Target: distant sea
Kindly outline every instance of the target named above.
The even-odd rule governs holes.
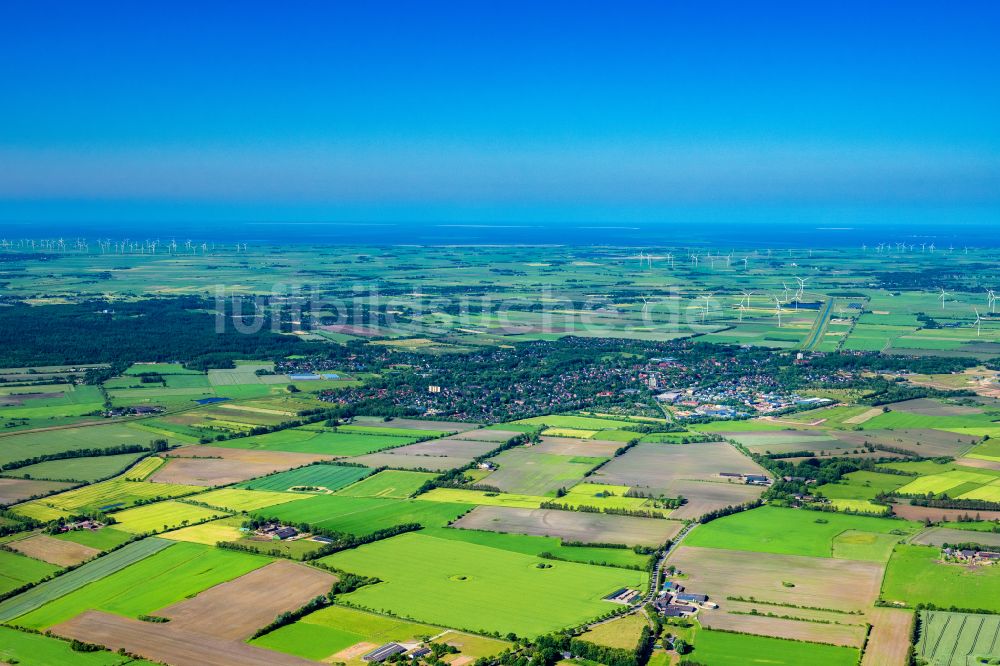
[[[101,238],[142,240],[149,239],[225,243],[239,242],[257,245],[551,245],[653,247],[702,247],[723,250],[730,248],[820,248],[874,246],[881,243],[935,244],[939,249],[971,247],[1000,247],[1000,223],[977,222],[946,224],[911,224],[867,222],[855,225],[789,221],[728,224],[723,222],[615,223],[564,222],[560,223],[414,223],[288,222],[164,223],[135,225],[120,223],[64,223],[0,224],[0,236],[12,241],[21,238]]]

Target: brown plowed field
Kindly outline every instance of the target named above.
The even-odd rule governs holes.
[[[332,456],[313,454],[258,450],[237,449],[207,446],[191,446],[173,450],[168,455],[168,463],[160,468],[150,479],[157,482],[201,486],[225,485],[305,465],[322,460],[332,460]]]
[[[87,611],[51,629],[54,634],[67,638],[102,645],[116,651],[120,649],[156,661],[178,666],[307,666],[316,663],[296,657],[251,646],[239,641],[220,639],[170,626],[171,623],[149,623],[98,611]]]
[[[564,540],[597,543],[620,543],[628,545],[658,546],[676,535],[684,525],[678,521],[545,509],[529,509],[488,506],[479,506],[454,523],[454,527],[510,533],[556,537]]]
[[[245,640],[257,630],[273,621],[277,615],[299,608],[312,598],[326,594],[337,579],[331,574],[309,566],[282,560],[278,560],[233,580],[213,587],[192,598],[159,610],[154,614],[172,619],[169,627],[225,639]]]
[[[70,541],[58,539],[43,534],[39,534],[22,540],[8,543],[9,547],[30,557],[61,566],[70,566],[87,560],[100,553],[100,550]]]

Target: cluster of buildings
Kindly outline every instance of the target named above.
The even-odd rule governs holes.
[[[677,582],[668,580],[664,582],[653,604],[657,611],[665,617],[688,617],[696,614],[700,608],[718,609],[718,605],[710,601],[707,595],[696,593],[686,592],[684,586]]]
[[[640,591],[629,588],[621,588],[603,598],[605,599],[603,600],[624,605],[630,605],[636,601],[641,595]]]
[[[770,486],[773,482],[768,476],[759,474],[748,474],[733,472],[720,472],[719,476],[729,480],[738,480],[748,485],[763,486]]]
[[[942,556],[946,559],[968,564],[977,565],[986,565],[1000,563],[1000,552],[974,550],[972,549],[959,549],[948,547],[942,548]]]
[[[419,643],[409,643],[389,642],[361,656],[363,661],[370,663],[381,663],[395,655],[402,655],[411,660],[415,660],[426,655],[432,653],[431,649]]]
[[[733,419],[746,418],[757,415],[778,413],[795,408],[808,408],[819,407],[831,403],[830,399],[800,396],[796,394],[770,390],[763,390],[750,384],[744,384],[743,378],[736,378],[708,387],[694,387],[665,391],[656,395],[657,401],[674,406],[674,416],[681,419],[704,417],[723,419]]]
[[[276,522],[269,522],[257,528],[253,533],[256,537],[273,540],[284,540],[299,536],[299,532],[296,528]]]

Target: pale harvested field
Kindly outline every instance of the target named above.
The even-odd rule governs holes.
[[[863,641],[865,629],[863,625],[844,625],[822,624],[762,616],[728,614],[718,611],[704,611],[700,611],[701,625],[707,628],[727,630],[788,639],[831,644],[859,648]],[[773,608],[772,612],[781,615],[795,615],[795,609]]]
[[[352,423],[356,425],[362,425],[376,427],[385,427],[450,432],[464,432],[479,429],[479,424],[445,421],[435,421],[401,418],[395,418],[385,422],[381,417],[368,417],[360,416],[353,418]]]
[[[270,623],[279,614],[297,609],[313,598],[327,593],[337,578],[330,573],[305,565],[283,560],[278,560],[233,580],[213,587],[192,598],[167,607],[153,613],[171,619],[169,627],[222,639],[246,640],[258,629]]]
[[[170,451],[167,463],[151,476],[150,480],[155,482],[202,486],[225,485],[305,465],[322,460],[333,460],[332,456],[315,454],[257,450],[236,449],[206,446],[191,446]]]
[[[477,429],[456,434],[452,437],[456,439],[463,439],[490,442],[502,443],[522,434],[516,431]]]
[[[876,407],[844,420],[845,424],[857,425],[862,424],[884,412],[881,407]]]
[[[923,531],[912,539],[911,543],[920,545],[941,546],[945,543],[953,544],[964,543],[975,543],[987,546],[1000,546],[1000,534],[996,533],[970,530],[964,530],[941,527],[930,527]]]
[[[480,457],[498,448],[500,443],[457,439],[453,436],[440,439],[430,440],[392,449],[391,454],[396,455],[424,455],[437,456]]]
[[[29,538],[7,543],[8,547],[30,557],[61,566],[71,566],[90,559],[101,552],[100,550],[66,540],[57,539],[47,535],[39,534]]]
[[[591,481],[632,487],[656,495],[662,494],[671,497],[684,496],[689,501],[671,514],[675,519],[697,518],[709,511],[754,500],[765,491],[760,486],[749,486],[738,480],[725,480],[718,475],[722,472],[749,474],[766,474],[766,471],[726,442],[706,442],[699,444],[639,444],[613,460],[589,477]]]
[[[1000,471],[1000,461],[976,459],[962,457],[964,458],[957,458],[955,462],[960,465],[968,467],[972,467]]]
[[[723,442],[707,442],[698,444],[670,445],[647,443],[639,444],[601,468],[592,478],[596,482],[647,488],[670,495],[673,484],[681,480],[706,481],[718,481],[721,472],[767,474],[764,470],[730,444]]]
[[[454,523],[454,527],[539,536],[557,537],[567,541],[657,546],[674,537],[684,525],[679,521],[544,509],[528,509],[488,506],[479,506]]]
[[[541,437],[541,442],[531,447],[533,451],[558,455],[596,457],[613,457],[616,450],[624,446],[624,442],[615,442],[592,439],[581,439],[558,437]]]
[[[870,615],[870,621],[873,626],[862,661],[862,666],[904,666],[907,662],[911,630],[914,619],[914,611],[888,608],[874,608]]]
[[[149,623],[98,611],[87,611],[51,629],[53,633],[62,637],[102,645],[116,651],[121,649],[148,659],[177,666],[306,666],[316,663],[300,658],[251,646],[240,641],[219,639],[173,627],[171,623]]]
[[[689,576],[683,583],[687,591],[706,594],[721,607],[699,612],[703,626],[795,639],[861,647],[866,616],[833,611],[868,611],[878,594],[882,576],[882,567],[880,563],[711,549],[681,546],[669,557],[669,562]],[[759,612],[803,618],[799,620],[739,614],[735,611],[748,613],[755,607]],[[798,609],[772,604],[789,604],[804,605],[832,611]],[[757,599],[753,602],[730,601],[728,596]],[[807,619],[828,619],[831,624],[821,624]],[[784,582],[792,583],[795,587],[785,587]]]
[[[919,398],[886,405],[890,410],[930,416],[960,416],[981,414],[985,411],[981,408],[968,406],[946,404],[930,398]]]
[[[682,506],[671,513],[671,517],[678,520],[697,519],[709,511],[732,505],[737,505],[757,499],[764,491],[764,487],[748,485],[737,481],[731,482],[685,481],[673,481],[671,485],[671,495],[685,497],[688,501]]]
[[[380,467],[384,466],[396,469],[414,470],[423,469],[442,472],[464,466],[472,462],[473,457],[413,455],[397,454],[384,452],[364,455],[350,458],[351,462],[354,462],[371,467]]]
[[[842,431],[835,434],[837,438],[853,446],[861,446],[867,443],[905,449],[924,457],[950,456],[954,457],[962,454],[979,441],[980,437],[930,429],[902,429],[894,430]]]
[[[880,563],[764,553],[750,553],[717,549],[681,546],[669,557],[669,563],[683,570],[690,577],[683,583],[689,590],[706,593],[722,604],[727,596],[752,597],[761,601],[773,601],[846,611],[868,609],[879,594],[883,567]],[[783,582],[793,583],[795,587],[784,587]]]
[[[378,647],[378,644],[370,642],[360,642],[342,650],[336,653],[329,658],[333,662],[347,662],[356,659]]]
[[[72,487],[76,484],[60,482],[39,480],[0,478],[0,504],[5,505],[11,504],[37,496],[46,495],[50,493]]]
[[[1000,511],[976,511],[960,509],[947,509],[917,506],[901,503],[892,505],[893,514],[908,520],[921,521],[928,519],[934,522],[950,521],[955,522],[961,518],[967,516],[974,518],[978,516],[984,520],[993,520],[1000,519]]]

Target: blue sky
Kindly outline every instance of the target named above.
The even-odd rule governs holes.
[[[749,217],[776,210],[859,210],[901,218],[913,211],[954,222],[988,219],[1000,211],[1000,6],[995,2],[351,2],[279,3],[237,2],[41,2],[0,4],[0,221],[206,220],[497,221],[666,221],[679,210],[719,210]]]

